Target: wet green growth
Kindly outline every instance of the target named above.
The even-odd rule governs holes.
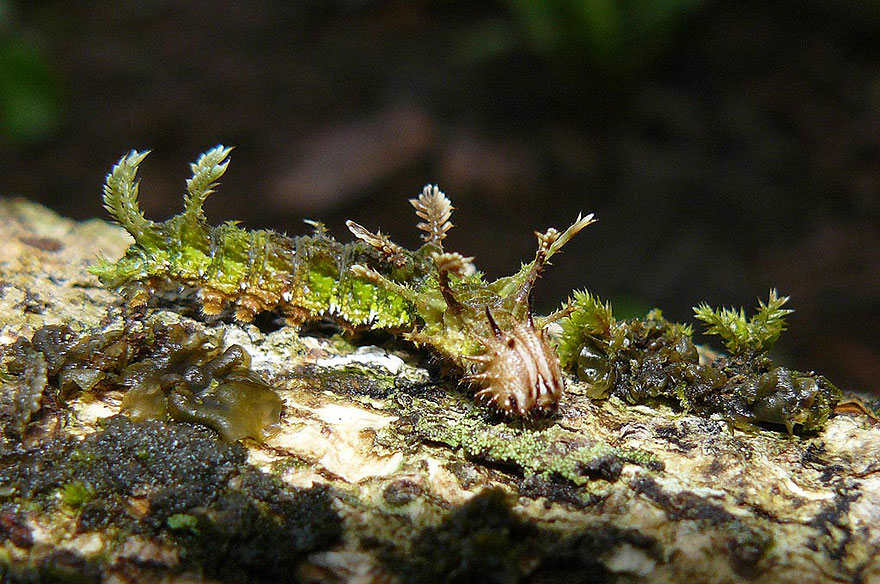
[[[203,424],[216,430],[227,440],[232,441],[247,437],[264,440],[280,420],[281,399],[250,367],[250,356],[241,346],[233,345],[222,351],[222,336],[212,336],[196,331],[188,331],[180,325],[174,325],[165,330],[158,348],[149,357],[127,367],[122,374],[122,383],[130,388],[124,397],[123,407],[135,420],[152,419],[169,419]]]
[[[356,240],[346,245],[330,238],[321,224],[313,222],[314,233],[293,238],[270,231],[246,231],[230,221],[214,228],[206,223],[202,205],[226,170],[230,149],[217,145],[191,165],[193,176],[187,181],[183,212],[161,223],[146,219],[138,206],[137,169],[148,153],[132,151],[120,160],[107,177],[104,188],[104,208],[134,237],[134,243],[116,263],[102,258],[90,269],[105,285],[126,295],[130,307],[142,306],[161,293],[194,292],[205,316],[212,317],[230,312],[241,322],[250,322],[259,312],[276,311],[293,327],[330,318],[348,331],[368,330],[394,333],[417,345],[427,347],[483,390],[477,396],[507,414],[525,416],[555,409],[564,384],[543,327],[567,314],[568,307],[542,318],[529,313],[532,288],[551,260],[577,233],[593,222],[592,215],[578,217],[567,229],[536,232],[539,246],[534,258],[513,275],[489,282],[474,266],[471,258],[443,250],[453,206],[438,187],[429,185],[411,203],[415,209],[425,244],[415,250],[406,250],[378,231],[372,232],[350,220],[346,223]],[[522,364],[521,350],[538,366],[530,368]],[[533,379],[535,370],[541,371],[541,379]]]
[[[94,499],[94,493],[91,488],[82,482],[77,480],[69,483],[62,488],[60,492],[60,497],[62,502],[67,505],[74,508],[80,508],[90,501]]]
[[[166,524],[171,531],[178,531],[187,530],[195,534],[198,534],[198,521],[196,517],[188,514],[179,513],[169,516],[166,521]]]
[[[590,397],[602,399],[613,395],[631,404],[668,403],[687,411],[703,415],[719,414],[737,428],[752,429],[761,423],[805,433],[821,430],[841,398],[841,391],[821,375],[790,370],[773,362],[766,351],[784,328],[783,316],[790,311],[780,308],[787,300],[771,292],[768,303],[762,303],[757,315],[747,322],[742,314],[729,310],[714,311],[708,308],[697,308],[698,312],[711,320],[722,319],[730,325],[712,324],[709,329],[730,337],[729,345],[737,349],[733,354],[702,363],[694,344],[691,327],[667,321],[659,310],[652,311],[642,319],[616,321],[609,306],[586,293],[575,294],[575,313],[562,322],[563,331],[559,347],[563,368],[573,372],[588,385]]]
[[[246,437],[262,440],[280,417],[281,399],[250,367],[250,356],[237,344],[222,351],[222,335],[212,336],[178,325],[132,323],[124,329],[77,333],[65,325],[44,326],[36,331],[31,340],[21,339],[0,349],[3,389],[0,399],[0,421],[8,438],[22,439],[29,423],[45,404],[60,410],[64,401],[76,393],[128,388],[122,406],[135,419],[167,419],[197,423],[213,428],[230,441]]]
[[[157,421],[135,422],[123,416],[109,418],[105,428],[80,440],[68,436],[46,441],[37,448],[7,455],[6,463],[0,469],[0,486],[11,498],[40,504],[50,509],[60,502],[79,508],[81,525],[85,530],[111,524],[128,524],[132,519],[126,503],[128,497],[149,497],[150,519],[161,525],[168,516],[186,511],[211,499],[214,492],[223,487],[236,468],[245,462],[246,452],[240,445],[225,443],[209,430],[185,424],[167,424]]]
[[[714,309],[705,302],[694,308],[695,317],[708,325],[706,332],[724,338],[727,349],[734,354],[739,354],[751,351],[766,351],[770,349],[785,329],[785,316],[793,312],[793,310],[781,308],[788,302],[789,297],[779,297],[775,289],[770,291],[767,303],[760,301],[755,315],[747,320],[743,309],[724,308]]]

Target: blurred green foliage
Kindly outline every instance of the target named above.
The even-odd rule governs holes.
[[[533,49],[542,54],[566,60],[584,60],[610,74],[630,72],[648,64],[666,45],[673,34],[688,16],[702,6],[702,0],[508,0],[511,9],[525,30]]]
[[[0,136],[8,140],[19,143],[31,142],[45,138],[58,127],[61,116],[61,94],[57,75],[37,47],[28,42],[16,32],[10,22],[9,4],[0,0]]]

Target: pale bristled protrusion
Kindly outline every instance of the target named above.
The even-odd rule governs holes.
[[[405,265],[407,260],[407,253],[405,249],[391,241],[388,236],[384,235],[379,231],[372,233],[364,227],[357,223],[351,220],[347,220],[345,224],[353,235],[378,251],[383,260],[394,264],[399,267]]]
[[[465,275],[473,272],[473,257],[466,257],[456,252],[451,253],[444,253],[434,254],[433,257],[437,270],[442,274],[446,274]]]
[[[417,216],[424,220],[416,226],[426,233],[421,236],[426,243],[434,245],[442,249],[442,240],[446,237],[446,232],[454,226],[449,220],[454,208],[449,200],[437,185],[426,185],[418,198],[408,200],[415,208]]]
[[[545,234],[537,234],[539,239],[539,245],[546,245],[541,236],[547,239],[546,246],[546,257],[548,258],[557,252],[580,231],[591,224],[596,222],[593,212],[583,217],[580,213],[574,223],[561,233],[556,232],[553,228],[549,229]]]

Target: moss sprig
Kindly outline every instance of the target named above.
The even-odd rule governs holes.
[[[750,351],[768,351],[775,343],[786,328],[785,317],[794,310],[782,308],[789,300],[788,296],[779,297],[775,289],[771,289],[767,303],[759,300],[756,314],[748,320],[743,309],[726,308],[714,309],[705,302],[693,308],[696,318],[707,325],[705,333],[722,337],[728,350],[734,354],[741,354]]]
[[[614,316],[610,302],[603,303],[598,297],[585,290],[575,290],[568,305],[572,308],[570,315],[560,321],[562,332],[557,350],[561,366],[565,369],[569,369],[576,361],[583,345],[588,337],[610,338],[617,321]]]

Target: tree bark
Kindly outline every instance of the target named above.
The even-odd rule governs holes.
[[[557,414],[544,420],[508,421],[473,403],[470,392],[424,355],[396,339],[381,339],[381,347],[320,332],[298,335],[291,328],[201,322],[196,314],[151,308],[134,324],[126,322],[121,297],[102,288],[86,269],[98,254],[118,258],[130,241],[121,229],[97,220],[76,224],[32,203],[10,199],[0,202],[0,344],[8,345],[48,325],[67,325],[78,335],[177,323],[210,333],[224,332],[223,345],[239,344],[252,356],[251,366],[281,395],[284,411],[276,432],[264,442],[224,443],[212,429],[164,420],[133,422],[120,413],[126,387],[104,384],[91,391],[63,392],[50,374],[41,393],[21,384],[27,373],[3,376],[4,444],[0,453],[0,572],[13,581],[69,581],[540,582],[880,582],[880,427],[868,416],[837,414],[818,435],[803,437],[765,429],[749,432],[731,430],[723,420],[683,414],[666,407],[628,406],[616,400],[591,401],[584,387],[571,378]]]

